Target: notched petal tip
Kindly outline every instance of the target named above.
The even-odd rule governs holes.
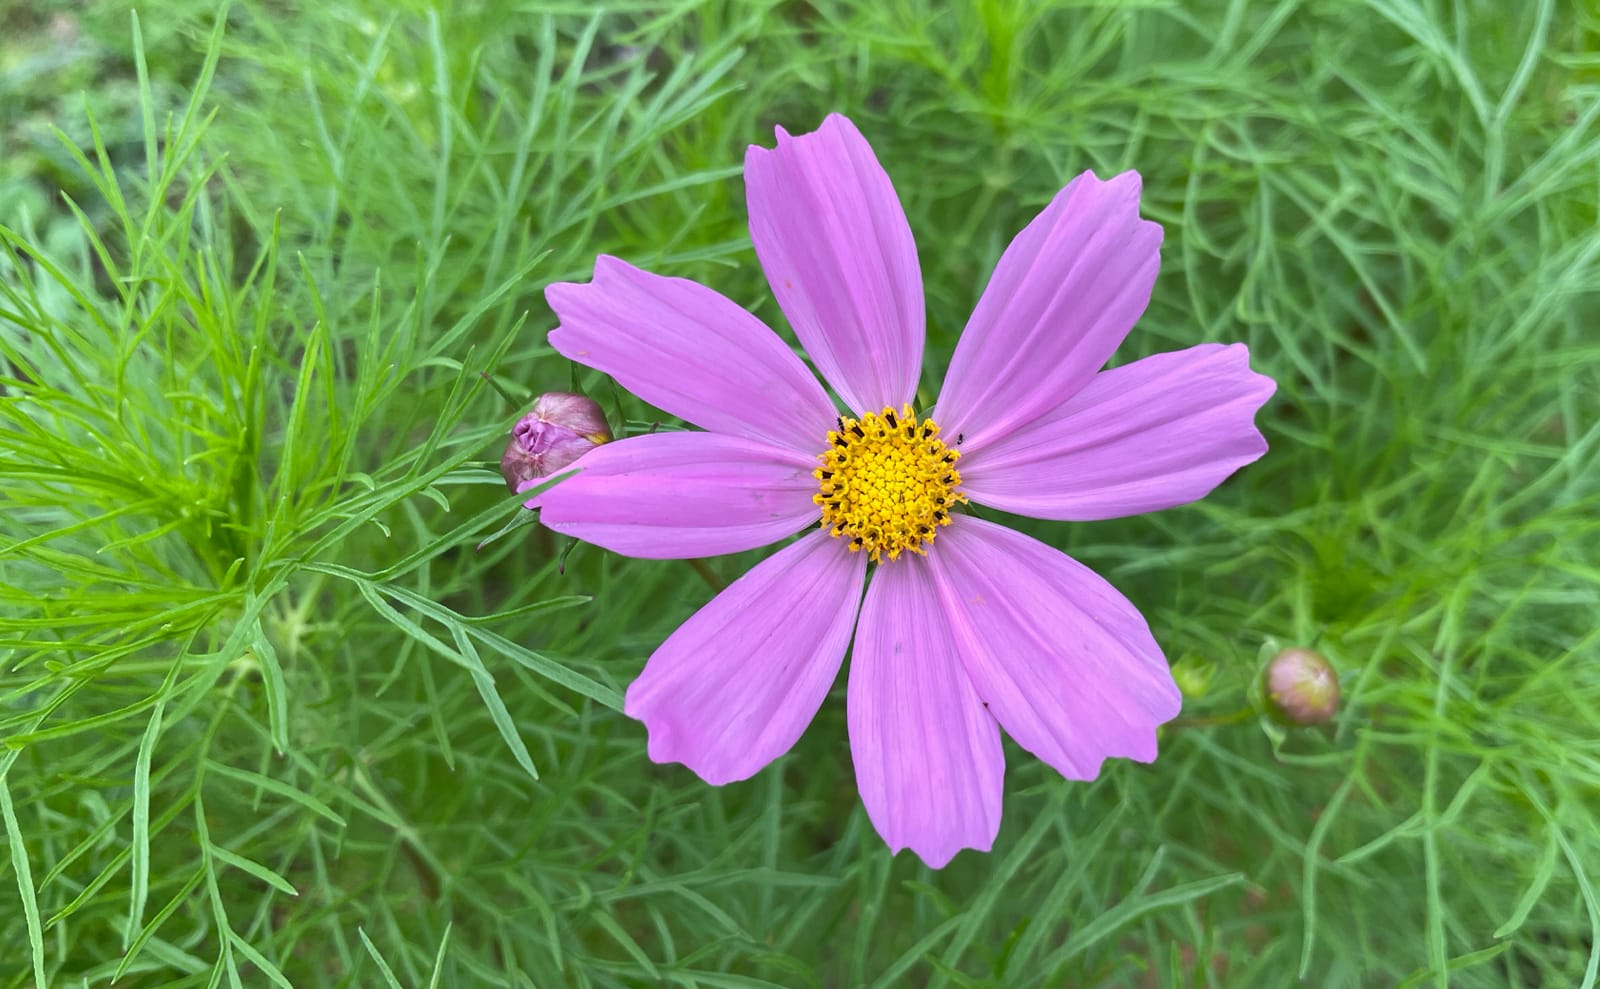
[[[941,552],[929,556],[966,673],[992,715],[1013,739],[1071,780],[1095,779],[1107,758],[1154,759],[1156,726],[1175,716],[1182,700],[1161,650],[1137,608],[1102,578],[1064,554],[1018,532],[965,515],[939,539]]]
[[[659,765],[682,765],[707,785],[719,787],[749,779],[766,766],[751,764],[739,765],[705,761],[694,757],[691,744],[677,738],[670,728],[659,722],[652,724],[645,720],[645,716],[625,708],[625,714],[645,724],[647,731],[647,756],[652,763]]]
[[[836,111],[827,114],[819,124],[817,129],[817,133],[839,133],[855,141],[859,141],[864,145],[868,143],[860,130],[849,117]]]
[[[1160,264],[1160,247],[1165,234],[1158,223],[1139,217],[1142,177],[1133,170],[1102,180],[1091,169],[1076,176],[1017,234],[1000,258],[954,352],[937,404],[942,426],[965,433],[971,453],[1023,427],[1079,391],[1105,363],[1147,307]]]
[[[649,734],[648,753],[653,762],[680,762],[713,786],[750,777],[793,746],[819,709],[839,670],[853,628],[865,573],[865,560],[844,550],[825,533],[815,532],[784,548],[739,578],[681,625],[651,656],[624,696],[624,713],[644,724]]]
[[[1176,692],[1169,707],[1164,707],[1157,705],[1151,708],[1151,719],[1145,737],[1130,739],[1126,750],[1112,755],[1143,764],[1153,764],[1160,754],[1160,727],[1173,720],[1181,713],[1182,701],[1181,693]],[[1103,768],[1103,761],[1087,779],[1096,779]]]
[[[1141,214],[1143,180],[1140,172],[1130,169],[1102,179],[1091,169],[1079,174],[1053,198],[1052,204],[1069,194],[1103,200],[1107,203],[1108,222],[1129,222],[1131,233],[1127,250],[1131,252],[1159,248],[1164,241],[1164,228],[1160,223]],[[1074,203],[1071,208],[1086,208],[1086,204]]]
[[[749,147],[745,156],[745,182],[752,243],[777,301],[819,372],[857,413],[908,402],[916,392],[926,323],[921,276],[913,236],[891,179],[868,142],[847,118],[831,113],[814,131],[792,136],[778,127],[776,148]]]
[[[1218,346],[1223,362],[1240,375],[1238,390],[1241,411],[1248,415],[1250,432],[1247,443],[1247,452],[1254,454],[1240,464],[1241,467],[1258,459],[1268,451],[1269,445],[1256,419],[1260,412],[1277,391],[1279,385],[1275,379],[1251,366],[1249,348],[1243,341]]]
[[[994,835],[986,839],[969,843],[955,844],[925,845],[919,848],[916,844],[888,842],[892,855],[897,855],[904,851],[909,851],[930,869],[939,870],[949,865],[961,851],[970,850],[979,853],[987,853],[991,851],[994,843]]]
[[[1203,498],[1233,473],[1260,458],[1269,447],[1254,418],[1276,389],[1275,381],[1250,369],[1245,345],[1208,343],[1181,351],[1158,354],[1098,373],[1085,388],[1041,417],[986,446],[964,454],[963,471],[964,490],[973,502],[1032,517],[1076,521],[1114,518],[1171,508]]]
[[[1002,814],[1004,759],[999,730],[964,671],[928,565],[919,557],[880,567],[869,587],[856,633],[848,690],[849,735],[858,788],[870,821],[893,852],[908,848],[931,867],[941,868],[962,848],[985,850],[992,846]]]
[[[756,144],[747,146],[747,160],[751,152],[771,154],[792,142],[803,141],[821,134],[830,134],[843,129],[851,137],[866,143],[865,138],[850,118],[834,110],[825,115],[814,130],[794,134],[781,124],[774,125],[775,148],[769,148]]]
[[[586,290],[600,285],[620,269],[633,267],[615,256],[602,254],[596,256],[590,278],[586,281],[550,282],[544,289],[545,300],[555,309],[559,303],[565,304]]]
[[[874,826],[890,852],[891,856],[897,856],[903,852],[909,852],[931,869],[944,869],[961,851],[968,850],[980,853],[990,852],[998,835],[998,817],[993,827],[986,835],[963,838],[941,836],[931,839],[892,832],[888,834],[874,822]]]
[[[1074,182],[1084,179],[1089,187],[1104,187],[1137,196],[1142,188],[1142,175],[1136,170],[1130,169],[1115,173],[1106,178],[1101,178],[1095,170],[1091,168],[1083,171],[1074,177]],[[1068,189],[1073,184],[1069,182]]]

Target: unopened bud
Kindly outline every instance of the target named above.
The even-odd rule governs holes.
[[[502,473],[511,491],[516,491],[528,481],[549,476],[566,468],[586,452],[612,439],[608,424],[598,404],[583,395],[556,392],[540,395],[532,410],[516,424],[501,463]]]
[[[1180,659],[1172,668],[1173,677],[1185,699],[1201,699],[1208,694],[1215,678],[1216,664],[1197,655],[1189,654]]]
[[[1315,725],[1330,721],[1338,711],[1340,691],[1337,675],[1328,660],[1317,652],[1305,648],[1293,647],[1280,652],[1270,662],[1265,673],[1265,693],[1272,711],[1286,722],[1299,725]]]

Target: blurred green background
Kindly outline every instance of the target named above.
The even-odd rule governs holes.
[[[0,986],[1281,986],[1592,987],[1600,964],[1600,461],[1600,12],[1591,0],[1128,0],[380,3],[174,2],[0,5]],[[1117,358],[1241,339],[1280,389],[1259,418],[1272,451],[1201,504],[1154,516],[1085,525],[1021,525],[1101,571],[1141,608],[1192,691],[1154,766],[1112,764],[1095,784],[1071,784],[1011,746],[1004,820],[996,847],[935,872],[883,848],[854,795],[842,685],[793,753],[750,781],[713,790],[679,766],[653,766],[619,696],[651,650],[712,593],[689,563],[620,560],[524,525],[495,468],[525,394],[582,386],[631,432],[659,415],[549,350],[545,283],[586,278],[597,252],[709,283],[781,327],[744,230],[742,149],[812,127],[831,109],[852,115],[895,180],[917,238],[928,289],[932,381],[1007,239],[1078,170],[1143,172],[1145,213],[1167,229],[1152,307]],[[1346,702],[1329,728],[1283,730],[1249,708],[1264,655],[1289,644],[1315,645],[1337,666]],[[706,563],[725,582],[760,557]]]

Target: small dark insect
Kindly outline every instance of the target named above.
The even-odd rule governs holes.
[[[959,446],[964,442],[964,433],[958,433],[956,440],[956,445]]]

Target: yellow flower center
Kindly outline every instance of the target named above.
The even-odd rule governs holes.
[[[874,563],[895,559],[905,550],[925,555],[925,545],[933,541],[938,527],[950,524],[950,507],[968,500],[957,489],[962,479],[954,466],[960,455],[939,439],[940,427],[931,420],[918,421],[908,404],[897,414],[891,407],[855,419],[840,417],[838,429],[828,434],[828,447],[818,458],[821,465],[814,473],[820,485],[812,500],[822,509],[821,526],[835,537],[849,539],[851,551],[866,551]]]

